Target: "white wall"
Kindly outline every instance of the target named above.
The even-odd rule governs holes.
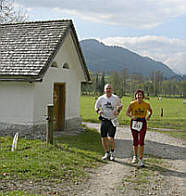
[[[28,125],[32,124],[33,120],[32,111],[33,113],[33,89],[34,85],[30,83],[26,82],[0,82],[0,122],[8,123],[13,124],[28,124]]]
[[[66,99],[65,118],[66,120],[80,117],[80,95],[81,81],[85,80],[83,71],[82,70],[77,52],[76,51],[70,33],[69,33],[66,38],[60,50],[56,56],[54,60],[58,64],[58,68],[50,67],[44,77],[42,83],[35,83],[34,98],[34,123],[40,123],[45,121],[45,116],[47,113],[47,104],[53,104],[53,91],[54,83],[57,82],[66,83]],[[68,63],[70,69],[64,69],[63,66],[66,63]]]

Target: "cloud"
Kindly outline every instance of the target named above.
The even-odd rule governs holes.
[[[186,5],[185,0],[116,0],[111,0],[107,1],[103,0],[55,0],[51,1],[41,0],[15,0],[15,3],[19,4],[22,8],[24,6],[26,10],[30,11],[30,16],[34,16],[40,18],[58,18],[57,16],[68,18],[77,17],[79,22],[81,20],[104,24],[112,25],[113,29],[114,29],[113,25],[118,25],[120,29],[124,26],[124,29],[129,29],[139,35],[139,32],[148,32],[156,30],[160,30],[164,26],[163,33],[169,34],[168,28],[168,24],[171,19],[178,17],[186,16]],[[176,39],[158,36],[150,36],[127,37],[110,37],[100,40],[109,45],[116,45],[127,48],[143,56],[147,56],[164,63],[176,72],[179,73],[186,73],[186,40]],[[99,29],[100,36],[101,38],[102,31],[104,29]],[[177,36],[176,32],[180,32],[184,30],[172,32]],[[85,25],[84,29],[88,28]],[[161,25],[165,23],[165,26]],[[175,24],[174,22],[170,24]]]
[[[180,74],[186,74],[186,52],[181,52],[179,53],[179,52],[174,55],[174,56],[167,58],[167,61],[166,59],[165,64],[172,65],[172,67],[171,68],[176,72]]]
[[[97,39],[107,45],[113,45],[122,47],[126,48],[143,56],[147,56],[157,61],[160,61],[164,63],[170,67],[171,69],[177,73],[182,74],[186,74],[186,40],[176,39],[171,39],[166,37],[154,36],[145,36],[141,37],[111,37],[103,39]]]
[[[77,16],[81,19],[91,21],[107,24],[125,26],[137,28],[152,28],[157,26],[161,24],[170,18],[175,17],[182,15],[186,13],[186,7],[185,0],[139,0],[129,0],[131,1],[125,0],[110,0],[105,3],[105,0],[62,0],[64,1],[58,0],[49,1],[43,0],[39,0],[41,1],[35,0],[30,1],[20,0],[15,0],[16,2],[21,4],[27,7],[27,8],[42,7],[53,9],[58,12],[62,14],[67,14]]]

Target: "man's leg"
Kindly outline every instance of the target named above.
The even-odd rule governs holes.
[[[110,150],[114,151],[115,147],[115,143],[114,139],[116,131],[116,127],[114,127],[111,121],[108,121],[109,125],[108,123],[109,126],[108,127],[109,131],[108,129],[108,136],[109,144],[111,149]]]
[[[101,158],[104,160],[109,158],[110,154],[109,153],[109,149],[107,135],[107,122],[105,121],[101,121],[101,130],[100,128],[101,134],[101,139],[102,143],[105,153],[105,155]]]
[[[114,156],[115,144],[115,140],[114,139],[116,131],[116,126],[115,128],[110,120],[109,124],[110,122],[109,126],[109,130],[108,137],[110,148],[110,160],[113,161],[114,160]]]
[[[104,147],[105,152],[109,152],[108,144],[108,140],[107,137],[102,137],[101,139],[103,147]]]
[[[101,124],[100,131],[101,135],[101,139],[103,147],[106,153],[108,150],[108,146],[107,131],[107,123],[104,119],[104,122],[102,119]]]
[[[105,155],[101,158],[104,160],[109,159],[110,156],[109,151],[108,145],[108,141],[107,137],[102,137],[101,139],[102,143],[105,153]]]
[[[114,138],[110,137],[108,137],[109,143],[111,150],[114,150],[115,148],[115,143]]]
[[[113,137],[108,137],[109,142],[110,146],[110,160],[113,161],[114,161],[115,158],[114,153],[115,146],[115,142]]]

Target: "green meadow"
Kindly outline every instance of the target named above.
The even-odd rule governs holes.
[[[186,103],[184,103],[184,99],[180,98],[162,98],[160,102],[157,97],[151,97],[147,100],[144,100],[151,104],[150,105],[153,111],[153,115],[148,123],[149,130],[151,128],[161,128],[168,133],[170,132],[170,134],[174,136],[178,135],[178,137],[186,138]],[[95,122],[99,122],[98,117],[94,109],[95,101],[96,103],[96,98],[92,96],[81,96],[81,116],[83,120],[84,121]],[[119,117],[119,121],[121,125],[129,125],[130,120],[125,114],[128,107],[128,106],[133,99],[133,97],[127,96],[126,96],[121,99],[123,105],[123,109],[120,114]],[[161,116],[162,108],[163,110],[163,116]],[[169,131],[165,129],[170,129],[170,131]],[[173,131],[175,129],[178,131]]]

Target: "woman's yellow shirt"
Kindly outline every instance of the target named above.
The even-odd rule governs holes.
[[[148,103],[144,101],[143,101],[140,103],[139,104],[137,100],[134,101],[133,100],[130,104],[132,115],[136,117],[137,118],[145,118],[147,114],[147,112],[150,108],[150,107],[149,103]]]

